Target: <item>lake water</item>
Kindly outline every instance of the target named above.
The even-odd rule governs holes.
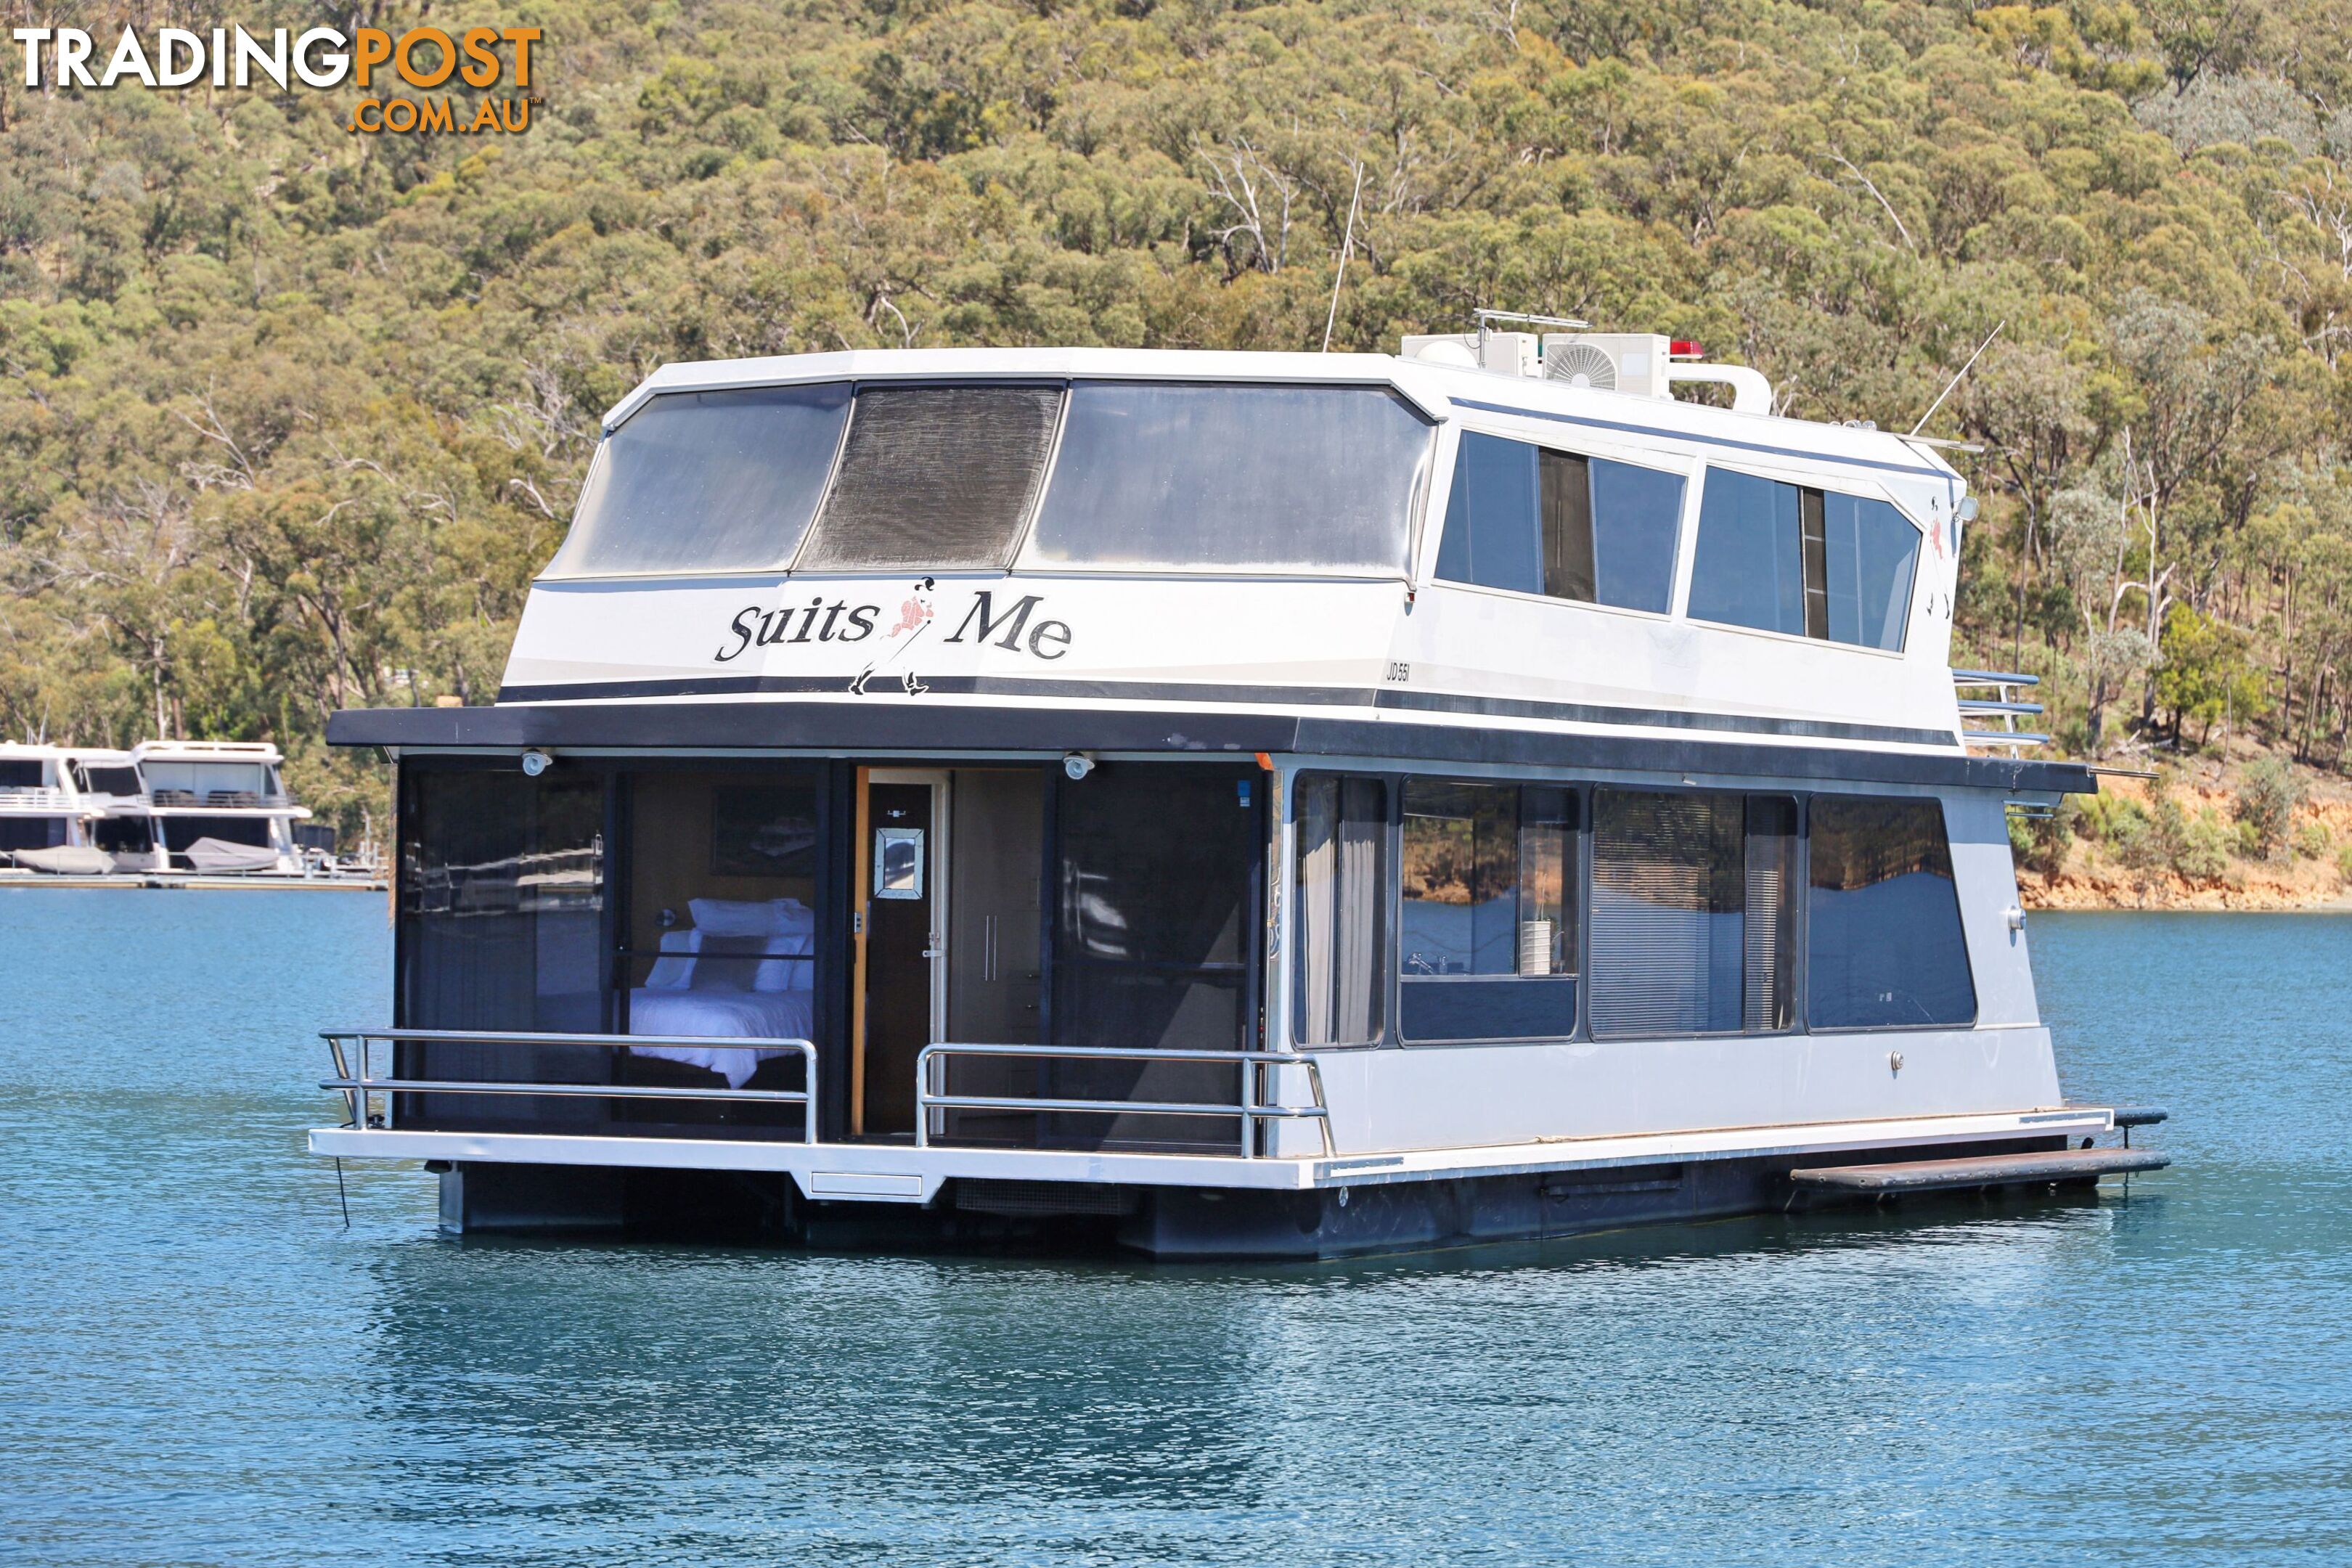
[[[303,1129],[335,1116],[315,1028],[383,1016],[390,947],[381,897],[14,889],[0,903],[0,1560],[47,1564],[961,1563],[2208,1563],[2352,1560],[2352,919],[2243,916],[2038,916],[2031,935],[2072,1094],[2173,1110],[2155,1138],[2180,1164],[2097,1202],[1748,1221],[1336,1266],[1251,1268],[816,1256],[684,1247],[458,1242],[436,1236],[430,1177],[352,1168],[345,1229],[333,1166],[302,1152]]]

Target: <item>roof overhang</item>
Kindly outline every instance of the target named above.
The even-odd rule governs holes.
[[[532,747],[662,752],[730,750],[921,754],[1094,752],[1249,755],[1257,752],[1341,758],[1391,758],[1456,765],[1486,763],[1571,769],[1684,773],[1817,783],[1874,783],[1991,789],[2035,796],[2096,793],[2096,778],[2076,763],[1634,734],[1599,734],[1309,714],[908,702],[887,704],[761,700],[530,703],[454,709],[398,708],[339,711],[329,719],[329,743],[417,751],[517,751]]]

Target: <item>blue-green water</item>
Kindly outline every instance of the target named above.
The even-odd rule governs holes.
[[[2170,1106],[2178,1168],[2092,1205],[1948,1206],[1900,1218],[1777,1218],[1333,1267],[1173,1268],[1117,1259],[1044,1263],[454,1241],[435,1236],[429,1177],[352,1170],[345,1230],[332,1167],[302,1153],[302,1130],[331,1116],[316,1026],[383,1017],[390,943],[380,898],[0,890],[0,1559],[42,1564],[964,1563],[2224,1563],[2352,1560],[2351,920],[2256,916],[2041,917],[2032,938],[2073,1094]]]

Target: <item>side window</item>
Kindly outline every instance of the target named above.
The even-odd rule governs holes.
[[[1932,800],[1815,796],[1810,811],[1811,893],[1808,947],[1808,1015],[1812,1026],[1824,1029],[1971,1024],[1977,1008],[1946,831],[1939,804]]]
[[[1562,1038],[1574,1032],[1577,1005],[1576,841],[1580,802],[1572,792],[1559,788],[1415,780],[1403,784],[1401,939],[1401,1030],[1407,1040]]]
[[[1902,648],[1921,535],[1894,507],[1880,501],[1787,484],[1727,469],[1708,468],[1703,491],[1688,614],[1694,618],[1893,651]]]
[[[1684,482],[1680,476],[1601,458],[1591,458],[1474,432],[1462,435],[1436,573],[1445,580],[1664,614],[1669,609]]]
[[[1603,790],[1595,794],[1591,908],[1592,1026],[1599,1037],[1782,1031],[1793,1026],[1795,803],[1786,796],[1727,794],[1658,794]]]
[[[1308,775],[1297,784],[1294,938],[1297,1038],[1303,1045],[1342,1045],[1376,1042],[1383,1029],[1386,880],[1387,785],[1381,780]]]

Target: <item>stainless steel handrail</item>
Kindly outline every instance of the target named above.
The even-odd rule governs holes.
[[[2047,734],[2021,730],[2017,719],[2043,713],[2042,704],[2016,700],[2013,693],[2020,689],[2039,687],[2040,677],[2019,672],[1955,669],[1949,672],[1956,689],[1993,688],[1996,695],[1987,698],[1960,696],[1956,701],[1961,716],[1998,719],[2000,729],[1960,729],[1963,746],[2019,748],[2045,745],[2051,740]]]
[[[534,1032],[382,1028],[320,1031],[332,1056],[336,1076],[320,1086],[343,1094],[354,1129],[372,1127],[370,1094],[469,1094],[800,1104],[804,1107],[803,1142],[812,1145],[818,1142],[814,1101],[817,1068],[816,1047],[807,1039],[755,1037],[620,1036]],[[622,1047],[649,1046],[778,1051],[794,1049],[803,1057],[806,1074],[801,1089],[698,1089],[682,1087],[519,1082],[514,1080],[413,1079],[371,1076],[370,1048],[375,1042]],[[355,1047],[356,1071],[345,1046]]]
[[[1278,1052],[1034,1045],[939,1043],[924,1047],[917,1057],[916,1147],[929,1147],[931,1112],[962,1109],[1058,1111],[1097,1114],[1138,1113],[1239,1120],[1239,1156],[1255,1158],[1255,1124],[1265,1121],[1311,1120],[1318,1121],[1326,1157],[1336,1152],[1318,1061],[1311,1057]],[[1007,1096],[959,1096],[933,1087],[939,1076],[935,1064],[955,1056],[980,1057],[1199,1062],[1239,1067],[1242,1087],[1236,1102],[1178,1102]],[[1304,1068],[1314,1097],[1312,1106],[1292,1106],[1265,1101],[1260,1069],[1268,1066]]]

